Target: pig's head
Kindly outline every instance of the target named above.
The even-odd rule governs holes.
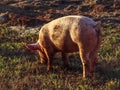
[[[34,51],[38,53],[40,57],[40,62],[42,63],[46,63],[47,61],[46,54],[45,56],[44,49],[41,48],[38,42],[37,43],[29,44],[25,44],[26,48],[32,51]]]

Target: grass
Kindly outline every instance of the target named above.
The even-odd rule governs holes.
[[[61,57],[58,53],[54,59],[53,66],[54,70],[52,71],[46,71],[46,66],[39,63],[39,58],[37,54],[32,52],[29,52],[24,46],[23,42],[33,42],[37,41],[37,36],[32,33],[28,33],[24,35],[21,36],[21,32],[15,30],[10,30],[5,26],[0,26],[0,88],[3,90],[54,90],[119,90],[120,88],[120,32],[120,26],[116,27],[117,28],[112,28],[108,25],[107,28],[103,27],[103,38],[101,47],[98,54],[99,58],[99,62],[96,68],[96,70],[92,78],[88,79],[86,79],[82,78],[82,67],[81,62],[79,58],[79,54],[77,53],[68,54],[71,68],[69,70],[61,68],[62,64]],[[23,31],[25,30],[21,31],[22,32],[25,32]]]

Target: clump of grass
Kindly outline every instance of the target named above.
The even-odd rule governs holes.
[[[100,51],[100,55],[99,53],[101,59],[104,60],[102,59],[107,60],[118,60],[118,59],[120,55],[120,42],[119,44],[120,40],[120,35],[117,30],[115,33],[115,29],[109,29],[103,32],[103,36],[104,36],[106,37],[103,37],[102,44]]]
[[[106,83],[106,88],[105,86],[106,90],[119,90],[120,86],[120,80],[118,80],[114,79],[116,80],[111,80]]]

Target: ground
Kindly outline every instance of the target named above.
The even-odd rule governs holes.
[[[120,1],[118,0],[108,0],[110,1],[102,0],[55,0],[51,1],[47,0],[43,1],[44,0],[15,0],[11,1],[7,0],[2,0],[4,1],[0,2],[0,9],[1,15],[5,16],[5,21],[0,23],[3,23],[1,24],[14,25],[31,26],[35,26],[43,24],[48,22],[54,19],[62,16],[71,15],[83,15],[88,16],[96,20],[100,20],[104,23],[114,22],[119,23],[120,23],[119,19],[120,17]]]
[[[1,22],[0,29],[0,88],[3,90],[60,90],[120,90],[120,0],[108,0],[110,1],[104,0],[11,0],[3,0],[0,3],[0,24]],[[92,78],[82,78],[82,65],[78,53],[71,53],[68,55],[70,67],[70,69],[62,68],[63,63],[62,62],[60,52],[54,58],[53,67],[53,71],[46,71],[46,65],[40,64],[39,62],[39,58],[37,54],[28,50],[24,46],[24,42],[31,43],[37,41],[39,28],[44,24],[54,19],[66,15],[83,15],[88,16],[92,18],[96,21],[102,21],[102,44],[99,50],[98,55],[98,63],[96,66],[95,72]]]

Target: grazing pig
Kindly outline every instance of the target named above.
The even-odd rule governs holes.
[[[99,48],[100,44],[101,37],[100,28],[100,22],[96,22],[89,18],[84,16],[80,16],[70,15],[71,16],[67,16],[56,19],[44,25],[41,29],[39,33],[39,38],[37,42],[38,43],[30,44],[26,44],[26,46],[28,49],[37,51],[39,54],[41,59],[41,63],[47,62],[47,70],[50,70],[52,61],[54,56],[56,52],[62,52],[62,59],[64,63],[65,66],[68,66],[68,61],[66,55],[68,53],[75,52],[79,51],[79,54],[82,62],[83,68],[83,77],[86,77],[90,75],[90,73],[94,71],[94,65],[97,60],[97,52]]]

